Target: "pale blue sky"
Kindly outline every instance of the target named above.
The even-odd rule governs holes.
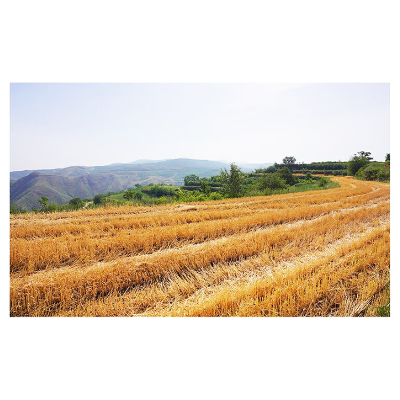
[[[389,151],[389,84],[135,84],[16,84],[11,84],[11,170],[55,168],[76,165],[100,165],[144,159],[191,158],[244,162],[280,162],[286,155],[294,155],[298,162],[348,160],[353,153],[361,150],[370,151],[376,160],[382,160]]]

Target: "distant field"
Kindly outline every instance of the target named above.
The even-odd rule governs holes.
[[[121,206],[60,213],[10,215],[10,316],[369,316],[380,315],[388,302],[390,251],[390,184],[357,180],[349,177],[334,177],[333,181],[341,184],[339,188],[269,196],[240,198],[209,202],[141,207]]]

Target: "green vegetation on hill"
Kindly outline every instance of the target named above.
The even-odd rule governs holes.
[[[311,190],[319,190],[340,186],[327,178],[315,177],[309,173],[302,176],[294,176],[287,166],[268,173],[244,173],[235,164],[231,164],[230,169],[222,169],[220,174],[207,178],[201,178],[195,174],[191,174],[184,177],[184,182],[188,185],[180,186],[161,184],[136,185],[125,190],[103,194],[97,194],[92,197],[84,199],[75,197],[66,204],[60,205],[50,201],[48,197],[42,196],[34,208],[34,212],[43,212],[66,211],[84,208],[94,208],[109,205],[153,205],[170,203],[197,202],[211,200],[219,200],[230,197],[253,196],[289,193]],[[11,203],[10,213],[27,212],[20,208],[15,203]]]
[[[221,169],[230,166],[222,162],[203,160],[178,159],[139,164],[118,164],[96,167],[70,167],[61,169],[34,171],[10,172],[10,201],[19,207],[29,209],[35,208],[41,196],[47,197],[49,201],[59,204],[64,204],[73,198],[92,198],[96,194],[105,194],[109,192],[118,192],[138,184],[145,186],[151,183],[160,184],[180,185],[184,183],[184,176],[192,174],[208,178],[219,173]]]
[[[104,174],[90,174],[75,176],[48,175],[36,172],[10,183],[11,193],[10,212],[15,213],[32,209],[36,211],[58,211],[103,206],[107,204],[115,205],[124,204],[148,205],[181,202],[216,200],[228,197],[253,196],[332,188],[339,185],[327,178],[312,175],[352,175],[359,179],[374,180],[386,182],[390,181],[390,154],[387,154],[385,162],[372,161],[371,153],[362,151],[353,156],[348,162],[322,162],[306,164],[298,164],[293,156],[285,157],[282,164],[275,164],[265,168],[260,168],[245,174],[236,164],[231,164],[229,169],[221,167],[219,174],[209,175],[215,166],[226,164],[215,162],[209,162],[208,177],[196,174],[197,169],[206,165],[204,160],[195,160],[181,159],[135,166],[140,170],[146,167],[155,170],[157,164],[163,164],[164,168],[158,176],[139,181],[143,176],[129,174],[127,175],[110,173]],[[176,178],[185,185],[180,186],[173,183]],[[160,176],[170,176],[164,182]],[[153,178],[154,182],[146,182]],[[188,173],[183,176],[183,170]]]
[[[382,162],[372,161],[371,153],[369,152],[360,151],[351,158],[348,163],[348,171],[349,175],[355,176],[356,178],[364,180],[369,180],[385,182],[390,182],[390,153],[386,155],[386,161]]]
[[[356,172],[355,176],[360,179],[365,180],[372,180],[377,181],[386,182],[390,181],[390,164],[388,163],[376,162],[372,162],[367,165],[361,168]]]

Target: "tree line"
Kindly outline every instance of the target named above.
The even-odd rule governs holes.
[[[277,163],[264,169],[258,169],[250,173],[244,173],[234,162],[230,166],[230,170],[222,169],[220,174],[207,178],[191,174],[184,177],[184,185],[180,187],[162,184],[150,184],[144,187],[137,183],[134,187],[118,193],[97,194],[91,199],[72,198],[67,204],[62,205],[51,202],[43,195],[38,201],[38,207],[32,212],[44,212],[67,211],[103,206],[108,204],[113,205],[123,204],[127,202],[131,203],[148,205],[175,202],[184,202],[214,200],[244,196],[252,196],[291,192],[330,187],[334,187],[334,183],[327,178],[316,176],[312,174],[329,175],[351,175],[360,179],[386,181],[390,180],[390,152],[386,156],[385,163],[374,162],[370,152],[360,151],[350,158],[349,162],[332,162],[296,163],[296,158],[292,156],[283,157],[282,163]],[[10,204],[10,213],[28,212],[26,210],[22,210],[14,204]],[[124,201],[112,199],[115,194],[122,195]]]

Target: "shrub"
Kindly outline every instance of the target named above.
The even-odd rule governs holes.
[[[10,203],[10,214],[19,214],[23,212],[17,205],[16,203]]]
[[[83,207],[84,203],[80,198],[74,198],[70,200],[68,204],[73,209],[78,209]]]
[[[209,194],[209,199],[212,200],[220,200],[224,198],[224,197],[221,193],[215,192]]]
[[[377,168],[372,168],[368,167],[364,169],[363,174],[364,179],[369,180],[376,180],[378,177],[379,169]]]
[[[210,200],[220,200],[224,198],[222,194],[217,192],[213,192],[208,195],[201,193],[198,191],[189,191],[183,190],[179,189],[181,190],[176,191],[175,196],[177,202],[194,202]]]
[[[308,181],[312,181],[313,179],[313,177],[311,173],[309,172],[307,172],[305,176],[305,179]]]
[[[184,184],[187,186],[194,186],[193,183],[198,183],[200,182],[200,178],[196,175],[192,174],[191,175],[185,176],[184,179]]]
[[[201,190],[203,194],[209,195],[211,191],[211,186],[210,186],[205,178],[203,178],[200,180]]]
[[[318,182],[318,187],[326,187],[329,182],[329,179],[325,178],[326,177],[321,177]]]
[[[129,201],[130,200],[134,197],[134,191],[130,190],[128,190],[124,192],[123,197],[125,199]]]
[[[103,194],[98,194],[96,195],[95,195],[93,199],[93,203],[96,205],[105,204],[106,202],[106,196]]]
[[[149,185],[149,188],[143,189],[141,191],[148,194],[152,197],[157,197],[174,196],[175,194],[175,189],[176,188],[163,185]]]
[[[279,173],[273,173],[271,174],[265,174],[260,180],[258,187],[261,190],[269,189],[273,190],[278,189],[283,189],[287,187],[285,180],[281,177]]]
[[[133,195],[133,198],[137,200],[142,200],[143,196],[143,193],[139,191],[137,193],[136,191]]]
[[[164,204],[168,203],[168,200],[164,197],[162,196],[157,199],[157,204]]]
[[[277,173],[279,177],[281,177],[287,185],[291,186],[292,185],[298,182],[298,180],[291,172],[288,167],[284,167],[280,169],[279,169]]]
[[[45,211],[48,212],[53,212],[60,211],[64,208],[56,203],[52,202],[49,204],[48,204]]]
[[[358,170],[355,176],[359,179],[374,181],[378,180],[381,181],[385,181],[390,180],[390,169],[386,168],[381,164],[375,163],[371,163],[371,164]]]
[[[378,180],[381,181],[386,181],[390,180],[390,170],[386,169],[381,169],[378,173]]]
[[[44,196],[41,196],[41,199],[39,200],[38,201],[41,208],[41,211],[46,211],[48,204],[48,198]]]
[[[273,173],[277,172],[277,168],[273,165],[268,167],[267,167],[265,171],[267,173]]]

